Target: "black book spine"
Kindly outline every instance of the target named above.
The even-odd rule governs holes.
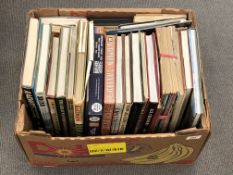
[[[125,134],[133,134],[138,120],[141,113],[142,108],[144,104],[145,103],[133,103],[130,114],[127,124],[125,132]]]
[[[148,132],[148,128],[155,113],[157,109],[158,103],[150,103],[149,106],[148,111],[146,116],[147,116],[145,121],[143,129],[143,133],[147,133]]]
[[[46,132],[51,133],[49,134],[54,134],[54,130],[51,117],[49,110],[48,103],[47,105],[47,100],[44,94],[42,94],[38,93],[40,94],[35,94],[36,101],[38,106],[38,108],[40,111],[44,126]]]
[[[32,89],[22,88],[23,92],[23,95],[25,99],[26,104],[25,105],[25,106],[30,118],[31,118],[33,126],[35,129],[39,129],[43,130],[44,129],[43,124],[43,122],[41,118],[41,114],[39,110],[36,102],[32,92]]]
[[[103,113],[103,108],[104,84],[103,64],[104,54],[104,35],[100,34],[95,34],[95,40],[94,45],[95,43],[94,52],[94,60],[92,64],[92,68],[91,69],[89,82],[87,92],[88,96],[86,108],[85,123],[85,135],[90,135],[94,136],[96,135],[100,135],[101,128],[101,121]]]
[[[55,98],[56,106],[59,120],[61,128],[61,132],[63,136],[67,136],[69,135],[69,131],[68,114],[67,107],[66,98],[62,97],[60,98]]]

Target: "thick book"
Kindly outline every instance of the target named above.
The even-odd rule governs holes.
[[[160,60],[159,65],[160,63],[161,77],[161,84],[162,88],[161,91],[161,95],[162,95],[159,107],[160,114],[155,118],[160,119],[157,128],[155,128],[156,133],[157,132],[166,132],[171,118],[173,113],[174,107],[176,102],[177,94],[177,93],[181,88],[178,87],[183,85],[183,81],[180,77],[180,71],[178,72],[176,71],[176,67],[180,67],[177,62],[177,56],[175,50],[177,49],[174,44],[173,39],[174,41],[174,36],[172,35],[176,32],[174,26],[169,26],[171,27],[165,27],[157,28],[156,30],[158,45]],[[159,117],[162,116],[164,117]]]
[[[77,43],[77,37],[78,27],[75,25],[71,26],[70,28],[69,47],[68,52],[69,54],[67,62],[67,71],[66,86],[67,84],[66,94],[67,110],[68,114],[69,132],[71,136],[75,136],[78,135],[77,131],[78,129],[75,123],[74,118],[74,103],[73,99],[74,91],[74,86],[75,68],[76,53]]]
[[[25,55],[25,60],[23,73],[22,78],[22,89],[25,99],[26,103],[25,105],[30,118],[31,118],[33,126],[36,129],[43,129],[43,122],[41,119],[41,115],[36,103],[35,98],[33,91],[33,76],[35,71],[37,56],[36,57],[37,48],[37,44],[39,29],[39,24],[38,20],[34,18],[30,18],[29,25],[27,40],[27,43]]]
[[[142,133],[143,131],[144,125],[147,117],[147,113],[149,105],[149,101],[148,84],[147,66],[147,65],[146,40],[146,33],[144,32],[140,32],[140,52],[141,60],[142,72],[143,90],[143,95],[145,103],[142,108],[140,115],[135,128],[134,133]]]
[[[155,113],[157,109],[158,104],[160,99],[160,78],[158,58],[157,45],[156,36],[154,32],[152,34],[148,35],[146,35],[146,51],[147,55],[146,59],[147,65],[148,85],[148,92],[149,96],[148,103],[148,109],[146,117],[146,120],[143,129],[143,133],[148,132],[148,128]]]
[[[169,27],[156,28],[160,57],[161,74],[162,90],[161,111],[160,115],[163,116],[159,123],[157,131],[160,132],[165,132],[169,130],[175,130],[177,122],[182,115],[184,110],[184,104],[186,96],[184,69],[183,62],[181,58],[180,47],[179,37],[178,32],[174,26]]]
[[[70,27],[63,27],[65,26],[61,27],[60,41],[59,50],[59,55],[58,59],[59,63],[58,67],[57,80],[56,97],[55,99],[57,110],[58,115],[60,123],[62,134],[63,136],[67,136],[70,134],[69,131],[69,123],[66,97],[67,85],[68,64],[69,50],[70,29]]]
[[[124,96],[124,106],[122,114],[118,131],[118,134],[124,134],[128,120],[130,113],[132,105],[132,62],[130,50],[130,40],[129,35],[123,35],[123,53],[124,57],[122,67],[123,65],[123,91],[125,95]]]
[[[56,106],[55,100],[56,94],[56,85],[57,79],[56,81],[57,73],[58,61],[59,43],[59,33],[52,33],[51,42],[51,49],[49,71],[48,78],[48,82],[46,95],[52,120],[54,128],[54,131],[56,135],[60,135],[61,133],[61,129],[60,125],[57,111]]]
[[[104,35],[102,34],[97,34],[95,31],[94,40],[94,59],[93,61],[89,79],[88,83],[86,105],[86,109],[85,120],[84,125],[85,135],[92,135],[90,136],[100,135],[101,122],[103,113],[103,107],[104,87],[104,76],[103,71],[104,51]]]
[[[46,133],[47,132],[53,134],[54,132],[51,116],[49,110],[48,104],[46,98],[46,92],[47,86],[46,88],[47,82],[48,65],[49,59],[50,46],[51,34],[51,25],[47,24],[42,24],[41,27],[41,40],[40,40],[37,52],[38,58],[38,68],[36,72],[35,73],[35,81],[34,92],[36,97],[36,101],[42,116],[43,121]]]
[[[122,36],[117,36],[116,41],[116,89],[115,96],[116,94],[115,108],[112,120],[111,127],[111,134],[117,134],[118,132],[120,122],[124,106],[124,102],[123,85],[123,65],[122,67],[123,61],[123,50],[122,46],[123,46],[122,38],[123,40]]]
[[[180,29],[182,30],[178,30],[177,43],[179,50],[178,50],[180,53],[180,58],[181,64],[184,70],[183,69],[184,87],[184,94],[182,99],[182,103],[183,103],[180,109],[180,115],[177,117],[173,117],[169,125],[169,131],[172,132],[180,128],[180,124],[183,118],[183,115],[187,105],[189,99],[192,92],[193,85],[192,80],[192,75],[191,70],[192,72],[191,65],[191,61],[190,56],[189,45],[188,30],[186,29]]]
[[[115,98],[116,84],[115,80],[116,72],[116,36],[114,35],[106,35],[105,46],[105,51],[104,70],[104,106],[102,122],[101,129],[101,134],[104,135],[109,135],[110,133],[112,119],[115,107]]]
[[[84,116],[85,96],[85,83],[86,71],[87,57],[87,53],[88,33],[88,23],[86,19],[80,19],[79,23],[78,24],[78,44],[76,54],[75,68],[75,72],[74,97],[74,108],[75,122],[78,136],[79,135],[83,135]]]
[[[174,48],[176,48],[177,62],[176,71],[179,78],[178,79],[179,83],[180,82],[178,87],[179,87],[175,107],[174,105],[174,109],[171,120],[170,121],[168,129],[169,132],[173,132],[179,128],[180,122],[182,118],[184,112],[190,95],[190,89],[187,89],[186,82],[185,74],[185,70],[182,50],[181,39],[178,28],[175,32],[173,35],[173,40]],[[185,49],[189,49],[187,48],[182,48]]]
[[[201,116],[202,116],[204,111],[203,106],[203,95],[201,78],[200,65],[199,45],[198,40],[197,31],[194,29],[189,29],[188,32],[189,42],[189,46],[191,63],[192,73],[193,91],[190,98],[187,108],[187,109],[184,115],[183,121],[181,125],[182,128],[195,127],[197,127],[200,121]]]
[[[132,76],[133,82],[132,86],[133,92],[133,103],[131,109],[130,115],[128,120],[126,128],[125,133],[128,134],[134,133],[135,128],[141,112],[142,108],[144,104],[143,91],[142,72],[141,67],[140,50],[140,46],[139,33],[132,33],[130,36],[132,45],[131,43],[132,62]]]

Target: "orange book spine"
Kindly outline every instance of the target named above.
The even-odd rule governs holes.
[[[103,135],[108,135],[110,132],[111,124],[115,106],[115,90],[116,86],[115,81],[116,67],[116,36],[114,35],[106,35],[105,52],[104,71],[104,111],[102,120],[101,133]]]

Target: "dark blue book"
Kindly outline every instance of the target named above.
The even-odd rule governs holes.
[[[103,72],[104,46],[104,35],[100,34],[95,34],[94,41],[94,59],[93,61],[91,70],[87,89],[86,106],[85,122],[84,125],[85,131],[85,135],[92,135],[90,136],[100,135],[101,119],[102,119],[103,111],[103,106],[104,86],[104,76]]]
[[[100,34],[95,34],[94,41],[94,58],[91,69],[90,76],[87,89],[86,108],[85,122],[84,125],[85,131],[85,135],[95,136],[96,135],[100,135],[101,120],[103,113],[103,107],[104,87],[104,76],[103,72],[104,56],[104,35]]]

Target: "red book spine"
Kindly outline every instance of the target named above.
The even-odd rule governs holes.
[[[104,107],[101,130],[101,134],[104,135],[109,135],[111,126],[112,119],[115,107],[115,90],[116,86],[115,82],[116,66],[116,36],[114,35],[107,35],[106,37],[105,50],[104,73]]]

